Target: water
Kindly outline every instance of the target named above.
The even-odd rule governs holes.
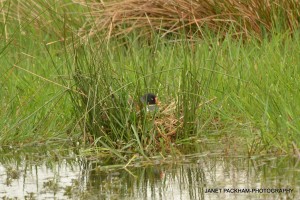
[[[78,157],[75,153],[68,151],[54,151],[50,148],[42,151],[37,148],[29,151],[10,151],[2,152],[0,167],[0,198],[5,199],[127,199],[156,199],[179,200],[196,199],[299,199],[300,179],[300,168],[298,158],[285,157],[271,158],[267,156],[258,158],[225,157],[209,154],[196,154],[175,158],[169,157],[155,161],[152,165],[145,167],[143,162],[128,166],[108,165],[109,161],[101,159],[88,159]]]

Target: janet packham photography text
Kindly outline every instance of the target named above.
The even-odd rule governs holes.
[[[205,193],[292,193],[293,191],[293,189],[289,188],[206,188],[205,191]]]

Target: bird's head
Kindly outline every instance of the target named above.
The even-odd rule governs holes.
[[[146,93],[148,94],[143,95],[140,99],[143,104],[146,104],[147,107],[147,111],[153,111],[157,109],[157,106],[161,103],[158,100],[157,96],[155,94],[151,93]]]
[[[142,103],[149,105],[154,105],[154,104],[158,105],[159,103],[158,99],[156,95],[152,93],[148,93],[144,95],[140,98],[140,99]]]

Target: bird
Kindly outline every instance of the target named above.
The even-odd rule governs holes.
[[[132,109],[132,106],[136,106],[135,107],[138,111],[142,109],[142,107],[146,107],[146,111],[148,112],[151,111],[157,111],[158,109],[158,105],[161,103],[158,101],[158,97],[155,94],[151,93],[147,93],[140,97],[140,100],[141,104],[137,103],[139,102],[134,101],[132,97],[130,95],[128,101],[127,99],[128,106],[129,104]],[[112,88],[110,87],[112,101],[113,101],[115,105],[117,102],[117,97],[119,97],[115,95]]]
[[[151,111],[149,112],[157,111],[159,103],[158,98],[155,94],[151,93],[148,93],[144,94],[141,98],[140,96],[140,101],[146,106],[146,110],[147,112]]]

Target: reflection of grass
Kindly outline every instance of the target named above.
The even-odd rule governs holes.
[[[94,21],[86,21],[91,25],[79,30],[90,29],[93,36],[87,43],[85,37],[75,38],[74,34],[88,18],[75,16],[66,11],[78,11],[83,8],[78,5],[59,7],[39,1],[31,7],[33,11],[29,16],[28,9],[34,1],[25,1],[19,4],[2,4],[3,22],[0,27],[4,36],[0,38],[4,45],[0,46],[1,79],[0,98],[0,144],[22,145],[67,141],[80,138],[84,143],[92,142],[94,151],[100,151],[99,155],[110,153],[123,160],[128,160],[125,155],[138,153],[147,158],[159,154],[178,153],[173,144],[187,144],[207,138],[226,143],[228,147],[238,148],[246,143],[249,155],[270,152],[278,154],[298,152],[300,128],[299,114],[299,71],[297,66],[300,61],[299,50],[299,33],[287,34],[283,31],[292,30],[295,24],[289,23],[296,14],[293,9],[281,10],[275,6],[268,16],[263,10],[259,10],[257,22],[251,13],[245,22],[235,14],[230,16],[234,23],[221,23],[227,20],[212,21],[204,26],[197,26],[192,17],[185,18],[176,32],[168,26],[171,20],[163,26],[149,16],[151,31],[137,24],[129,31],[128,27],[133,21],[124,19],[124,26],[115,18],[111,35],[121,30],[122,36],[110,37],[110,41],[103,40],[104,36],[94,29],[100,19],[106,20],[107,15],[99,19],[91,9],[89,14],[93,14]],[[146,113],[138,98],[146,92],[157,93],[162,103],[158,112]],[[218,12],[227,11],[225,15],[216,15],[221,18],[235,11],[228,1]],[[165,29],[169,27],[171,35],[164,32],[156,31],[158,26]],[[202,40],[195,34],[191,37],[191,30],[201,33]],[[248,37],[240,39],[235,37],[241,32]],[[283,20],[275,23],[276,12]],[[246,14],[246,6],[240,5],[245,7],[238,10]],[[12,11],[15,6],[20,6],[17,13]],[[284,6],[293,5],[283,1]],[[243,140],[242,144],[231,142]],[[269,35],[263,35],[263,31],[268,31]],[[145,30],[148,34],[143,34],[140,29]],[[254,7],[259,3],[252,1]],[[216,12],[217,7],[211,7]]]
[[[56,180],[50,180],[48,181],[47,181],[43,183],[43,188],[47,191],[45,192],[51,191],[56,193],[59,189],[59,186]]]
[[[20,171],[10,168],[8,168],[7,171],[7,177],[11,179],[18,179],[20,175]]]
[[[79,185],[79,184],[78,180],[74,179],[72,179],[72,184],[70,186],[66,186],[64,189],[64,195],[70,197],[68,198],[72,198],[72,194],[74,196],[78,195]]]
[[[11,167],[8,167],[6,170],[6,184],[7,186],[11,185],[12,181],[15,179],[19,179],[21,172],[18,170]]]
[[[33,200],[37,199],[36,196],[36,194],[32,192],[28,192],[30,193],[26,193],[28,194],[23,197],[26,199]]]

